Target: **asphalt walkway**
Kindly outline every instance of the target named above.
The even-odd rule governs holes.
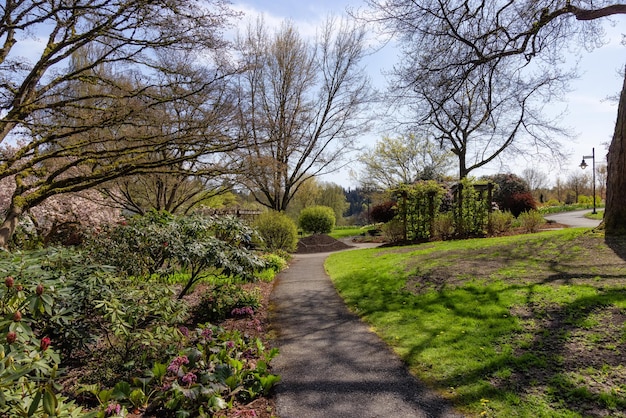
[[[546,220],[551,220],[556,222],[562,224],[572,227],[587,227],[594,228],[598,226],[601,222],[600,220],[589,219],[584,216],[585,214],[593,212],[590,210],[580,210],[578,211],[574,211],[550,214],[544,216]]]
[[[278,346],[281,353],[272,361],[274,372],[281,375],[281,382],[277,385],[276,410],[277,416],[283,418],[375,418],[459,417],[447,403],[410,375],[402,362],[358,317],[349,312],[324,270],[323,263],[329,253],[295,255],[289,268],[279,274],[271,299],[273,305],[272,324],[278,335]]]

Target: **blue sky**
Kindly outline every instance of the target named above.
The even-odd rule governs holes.
[[[492,174],[498,172],[508,171],[520,174],[525,167],[533,167],[548,174],[554,179],[559,176],[564,179],[571,173],[577,170],[583,155],[589,155],[595,146],[597,164],[603,161],[606,151],[605,145],[610,141],[615,125],[618,104],[605,99],[620,92],[623,80],[619,72],[626,63],[626,47],[620,44],[622,33],[626,33],[626,16],[615,18],[616,26],[605,25],[608,44],[591,52],[583,52],[579,65],[580,78],[571,83],[571,92],[566,95],[565,102],[557,102],[552,107],[555,115],[566,110],[561,124],[577,135],[563,143],[563,149],[572,155],[562,167],[547,167],[543,165],[533,166],[533,161],[523,161],[519,159],[504,166],[494,163],[478,174]],[[305,33],[314,33],[316,27],[330,14],[342,15],[347,7],[357,8],[365,6],[362,0],[319,0],[308,2],[289,0],[248,0],[234,2],[234,7],[244,12],[251,18],[257,13],[263,13],[266,23],[279,22],[284,19],[290,19]],[[382,51],[370,59],[367,66],[369,73],[377,87],[384,87],[385,81],[380,71],[391,67],[397,58],[395,51],[387,50]],[[344,186],[356,186],[355,182],[351,180],[346,171],[332,177],[332,181],[338,182]],[[381,134],[371,134],[362,142],[366,145],[372,144]]]

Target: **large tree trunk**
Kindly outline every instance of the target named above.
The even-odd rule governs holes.
[[[625,74],[624,83],[620,96],[615,132],[610,145],[608,155],[606,201],[604,218],[605,232],[607,236],[621,236],[626,235],[626,71]]]
[[[14,233],[19,221],[19,217],[23,214],[23,210],[21,207],[11,204],[5,216],[5,218],[0,228],[0,248],[6,248],[10,240]]]

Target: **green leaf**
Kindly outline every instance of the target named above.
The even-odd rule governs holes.
[[[112,397],[113,391],[111,390],[103,390],[98,393],[97,392],[97,397],[99,400],[101,404],[106,404]]]
[[[48,415],[55,416],[56,414],[56,409],[58,405],[58,401],[55,394],[49,389],[51,388],[46,388],[44,395],[43,402],[43,406],[44,410]]]
[[[143,406],[146,400],[146,396],[144,392],[140,389],[134,389],[130,394],[129,399],[134,406],[137,407]]]
[[[167,372],[167,366],[164,364],[159,363],[155,363],[151,371],[154,378],[160,381],[165,375]]]
[[[41,400],[41,392],[42,391],[38,390],[34,397],[28,410],[28,416],[34,416],[39,406],[39,404]]]
[[[125,382],[121,381],[123,382],[118,382],[114,387],[111,395],[113,399],[120,400],[125,399],[129,397],[131,392],[131,387],[129,383]]]

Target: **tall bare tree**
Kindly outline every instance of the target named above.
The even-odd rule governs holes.
[[[601,23],[609,17],[626,14],[626,4],[605,0],[530,0],[511,1],[464,0],[426,0],[418,2],[407,0],[367,0],[375,12],[375,18],[401,36],[409,53],[424,50],[430,51],[427,58],[419,62],[434,74],[448,74],[450,82],[460,86],[475,73],[495,64],[520,68],[530,68],[536,66],[549,72],[562,62],[563,54],[570,47],[592,48],[601,45],[603,33]],[[607,235],[626,235],[626,196],[623,192],[626,188],[626,71],[625,82],[621,92],[616,125],[608,156],[607,195],[604,222]]]
[[[398,106],[410,109],[408,116],[417,126],[424,126],[435,135],[442,148],[449,150],[457,157],[459,178],[464,178],[471,172],[505,155],[518,154],[546,146],[550,151],[547,155],[562,159],[561,148],[555,138],[562,133],[553,120],[548,119],[542,109],[545,99],[554,97],[556,83],[569,76],[554,70],[536,69],[503,60],[494,60],[475,67],[470,70],[453,65],[456,51],[453,44],[443,36],[444,14],[437,26],[428,27],[411,19],[418,19],[414,9],[420,9],[420,5],[401,1],[383,2],[392,5],[391,9],[383,8],[382,2],[372,1],[382,11],[374,16],[383,20],[401,35],[403,58],[391,71],[390,95]]]
[[[247,70],[241,77],[240,92],[240,135],[248,141],[248,148],[235,157],[246,166],[245,175],[239,179],[261,204],[279,211],[285,210],[301,185],[308,179],[335,170],[360,135],[367,129],[368,121],[364,112],[372,99],[369,81],[359,65],[365,53],[365,30],[345,21],[329,19],[314,42],[305,41],[292,24],[286,21],[277,32],[271,33],[262,20],[251,26],[238,41],[238,49]]]
[[[220,35],[227,21],[234,15],[221,0],[198,1],[80,0],[70,2],[24,0],[6,2],[0,11],[0,143],[18,144],[16,152],[4,153],[0,158],[0,178],[14,178],[16,187],[0,230],[0,246],[4,246],[12,234],[21,214],[53,195],[87,189],[121,176],[169,170],[166,166],[196,159],[205,154],[232,148],[225,129],[233,103],[225,78],[231,70],[218,54],[226,46]],[[25,45],[36,32],[43,40],[40,51],[33,57],[19,56],[29,49]],[[156,153],[167,156],[166,160],[155,158]]]

